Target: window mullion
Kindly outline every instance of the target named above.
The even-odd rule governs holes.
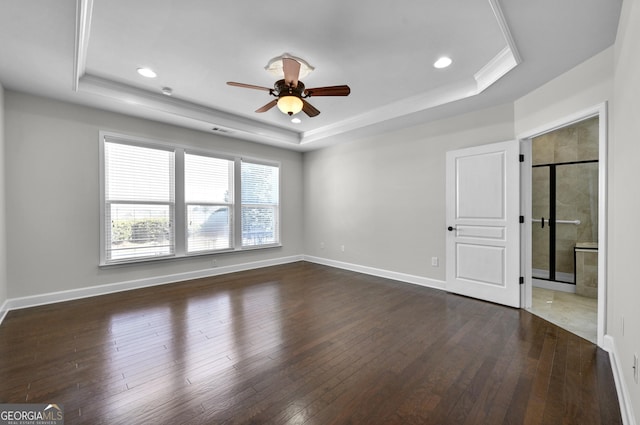
[[[242,183],[241,179],[242,173],[242,159],[236,157],[234,167],[234,177],[233,181],[234,189],[234,195],[233,199],[234,207],[233,209],[234,243],[233,247],[237,250],[242,249],[242,194],[241,187]]]
[[[186,252],[186,240],[187,230],[185,196],[184,161],[185,150],[181,148],[176,148],[175,153],[175,170],[174,189],[175,203],[176,207],[174,209],[175,218],[174,223],[175,250],[177,256],[183,256]]]

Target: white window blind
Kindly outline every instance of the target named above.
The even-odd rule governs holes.
[[[112,263],[145,259],[150,257],[171,256],[175,253],[174,234],[174,211],[175,205],[174,186],[174,151],[151,148],[105,140],[104,147],[104,186],[105,262]]]
[[[161,259],[203,255],[276,246],[280,244],[280,208],[279,204],[280,166],[271,162],[256,160],[246,161],[237,156],[192,149],[188,147],[112,133],[100,132],[101,206],[100,226],[101,232],[100,264],[104,266]]]
[[[187,253],[194,253],[229,249],[233,247],[233,185],[234,161],[213,157],[185,153],[185,200],[186,206],[187,238],[186,249]]]
[[[279,166],[268,165],[243,161],[241,165],[241,212],[242,247],[279,244]]]

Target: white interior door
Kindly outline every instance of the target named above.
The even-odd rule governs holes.
[[[519,141],[511,141],[446,152],[446,216],[448,229],[446,241],[446,291],[520,308],[520,278],[519,169]]]

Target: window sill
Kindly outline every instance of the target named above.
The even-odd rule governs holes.
[[[105,263],[99,263],[98,266],[101,269],[106,269],[124,267],[148,264],[157,263],[163,263],[208,257],[254,251],[261,250],[266,250],[276,248],[281,248],[283,245],[279,242],[278,244],[274,244],[258,246],[251,246],[243,248],[223,250],[212,252],[208,252],[167,256],[139,259],[128,261]]]

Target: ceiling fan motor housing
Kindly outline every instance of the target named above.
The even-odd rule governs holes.
[[[286,83],[284,79],[282,79],[277,81],[274,85],[274,90],[277,97],[288,95],[293,95],[302,98],[305,89],[305,85],[300,80],[295,88]]]

